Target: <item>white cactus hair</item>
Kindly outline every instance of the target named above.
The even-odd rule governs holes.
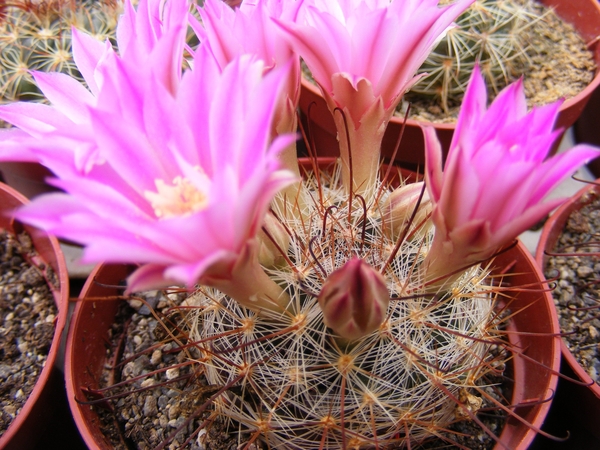
[[[215,291],[202,288],[187,302],[195,307],[194,329],[190,331],[190,339],[199,343],[208,384],[223,386],[236,382],[242,391],[227,392],[214,402],[215,411],[235,427],[267,442],[270,448],[318,449],[357,448],[406,442],[420,442],[446,428],[456,420],[457,403],[452,400],[471,390],[490,369],[490,347],[496,342],[495,329],[499,322],[494,313],[494,295],[484,281],[488,272],[479,268],[471,268],[459,279],[449,294],[427,295],[414,279],[416,265],[425,256],[432,234],[415,233],[411,239],[405,239],[395,258],[387,262],[395,246],[383,233],[378,206],[390,192],[385,186],[376,186],[370,205],[358,206],[362,201],[357,198],[348,213],[348,197],[340,186],[339,167],[332,174],[322,172],[306,181],[304,190],[306,210],[299,214],[274,213],[290,233],[291,243],[286,256],[291,266],[269,270],[270,275],[287,288],[291,303],[286,313],[255,314]],[[338,338],[324,324],[316,296],[327,274],[344,264],[354,254],[383,270],[392,299],[386,320],[379,329],[356,341],[347,342]]]

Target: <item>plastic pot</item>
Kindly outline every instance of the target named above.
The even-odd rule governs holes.
[[[600,87],[594,91],[581,115],[573,126],[573,130],[574,138],[577,143],[585,143],[600,146],[600,134],[598,131],[598,125],[600,122]],[[596,178],[600,177],[600,156],[589,162],[587,166],[590,171]]]
[[[582,366],[578,362],[565,343],[561,339],[561,350],[563,359],[568,364],[560,370],[570,377],[578,380],[585,385],[579,385],[566,380],[562,382],[570,395],[564,400],[563,415],[578,425],[583,427],[589,434],[595,437],[595,444],[600,448],[600,386],[594,382]],[[536,251],[536,261],[542,269],[546,266],[549,256],[545,253],[553,251],[571,214],[600,197],[600,185],[589,184],[579,191],[552,214],[544,225]]]
[[[303,125],[309,127],[316,144],[318,156],[339,156],[339,147],[336,137],[337,131],[332,117],[318,87],[303,78],[300,99],[300,108],[303,114]],[[567,22],[571,23],[589,45],[589,49],[593,52],[595,62],[600,68],[600,46],[597,38],[600,34],[600,6],[596,0],[538,0],[544,5],[554,7],[557,15]],[[408,119],[395,162],[410,169],[422,171],[425,162],[424,155],[424,139],[419,123],[434,126],[445,154],[447,154],[455,128],[455,124],[438,124]],[[600,84],[600,70],[597,70],[592,82],[579,94],[563,103],[555,127],[567,129],[572,126],[581,114],[591,95]],[[390,122],[384,136],[381,149],[383,158],[390,158],[398,140],[404,120],[395,116]],[[553,151],[557,150],[560,140],[558,139]],[[310,125],[307,118],[310,105]]]
[[[45,167],[38,163],[30,162],[0,162],[0,173],[4,182],[5,183],[29,199],[41,194],[56,191],[56,188],[46,183],[46,178],[53,176],[52,172]]]
[[[56,366],[62,337],[68,314],[69,282],[65,260],[57,240],[38,229],[20,223],[9,217],[12,211],[28,202],[24,196],[0,182],[0,227],[12,233],[25,231],[31,236],[33,244],[38,253],[36,265],[49,265],[57,275],[60,285],[52,289],[58,312],[56,319],[54,335],[46,363],[31,394],[20,412],[0,439],[0,449],[10,449],[21,450],[41,448],[41,442],[55,426],[62,429],[64,422],[69,420],[69,416],[60,416],[61,411],[68,415],[67,409],[63,411],[60,406],[65,403],[62,372]]]

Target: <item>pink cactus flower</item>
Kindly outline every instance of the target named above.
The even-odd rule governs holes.
[[[598,149],[584,145],[578,145],[569,151],[546,159],[549,151],[562,130],[552,130],[561,102],[534,109],[528,113],[522,82],[518,81],[505,88],[486,110],[487,96],[485,83],[477,67],[470,80],[443,172],[441,148],[433,127],[424,127],[426,142],[426,184],[434,206],[432,217],[436,230],[432,247],[425,261],[428,280],[448,275],[449,270],[465,267],[487,259],[558,206],[565,199],[556,199],[543,202],[549,192],[584,163],[598,155]]]
[[[20,128],[1,133],[2,148],[0,160],[13,160],[38,162],[42,160],[45,146],[41,145],[44,136],[53,138],[52,151],[71,155],[79,170],[85,171],[98,162],[97,146],[94,141],[89,109],[96,106],[98,94],[102,86],[106,66],[119,66],[119,70],[128,71],[131,79],[141,77],[143,72],[151,71],[162,84],[174,94],[181,75],[182,52],[187,22],[188,1],[140,0],[137,12],[132,6],[130,0],[126,0],[123,14],[117,28],[117,40],[120,56],[115,53],[108,41],[103,43],[76,29],[72,30],[73,57],[89,89],[67,74],[37,72],[33,74],[37,85],[52,105],[47,105],[23,102],[0,106],[0,118]]]
[[[198,10],[201,17],[201,23],[194,16],[190,16],[190,23],[203,46],[208,46],[220,67],[224,67],[233,59],[244,54],[254,55],[264,62],[266,71],[292,63],[288,79],[276,110],[272,130],[273,136],[297,131],[297,108],[299,99],[301,74],[299,57],[294,52],[290,44],[280,36],[281,32],[272,19],[277,18],[288,21],[295,20],[301,2],[284,0],[245,0],[235,10],[221,0],[206,0]],[[295,145],[291,145],[281,156],[284,166],[299,175]],[[289,191],[288,195],[292,198],[296,195]]]
[[[385,320],[390,299],[384,278],[375,268],[358,258],[353,258],[328,276],[318,297],[318,301],[324,315],[324,323],[342,337],[351,340],[360,338],[378,329]]]
[[[196,53],[194,69],[187,71],[175,86],[167,85],[151,70],[135,77],[121,64],[103,66],[100,72],[103,81],[97,96],[96,105],[88,108],[100,161],[84,173],[78,170],[70,156],[60,151],[51,152],[55,140],[62,149],[64,137],[44,135],[39,148],[44,148],[43,161],[58,177],[51,182],[66,192],[46,195],[38,198],[18,213],[19,218],[57,235],[85,245],[84,261],[130,262],[143,264],[129,279],[131,290],[175,284],[191,286],[200,281],[216,285],[234,274],[253,276],[252,290],[257,286],[258,268],[254,239],[259,230],[271,199],[278,190],[296,180],[291,173],[280,169],[276,154],[295,139],[295,135],[283,136],[272,143],[269,131],[278,97],[288,75],[286,67],[264,74],[264,64],[248,56],[236,59],[221,71],[206,51]],[[240,292],[236,283],[230,283],[237,291],[233,293],[235,299],[246,303],[257,292]],[[267,289],[269,298],[253,303],[259,308],[269,304],[277,294],[277,289]]]
[[[305,0],[296,22],[274,19],[288,37],[294,48],[307,64],[320,88],[336,121],[344,170],[345,188],[350,189],[350,172],[349,149],[352,153],[353,189],[364,192],[375,183],[379,162],[381,141],[388,122],[405,91],[418,79],[415,73],[436,43],[454,19],[471,4],[474,0],[461,0],[440,9],[436,0]],[[350,141],[346,143],[346,124],[337,109],[341,110],[346,118]]]

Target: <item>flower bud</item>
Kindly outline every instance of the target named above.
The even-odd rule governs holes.
[[[323,311],[325,324],[342,337],[350,340],[357,339],[377,329],[385,319],[390,298],[383,276],[371,266],[359,258],[353,258],[347,262],[340,268],[330,274],[325,281],[318,298],[319,305]]]
[[[259,248],[258,257],[260,264],[264,267],[273,268],[284,264],[285,261],[281,252],[287,252],[290,243],[290,239],[289,235],[281,224],[272,214],[268,213],[265,217],[263,227],[258,234]]]
[[[393,240],[397,239],[406,224],[410,219],[416,206],[423,187],[423,182],[418,182],[405,185],[394,190],[382,205],[382,213],[383,229],[386,236]],[[433,207],[432,203],[426,190],[423,194],[419,208],[416,213],[411,226],[411,230],[423,222],[431,212]],[[426,231],[431,224],[429,221],[422,225],[422,232]]]

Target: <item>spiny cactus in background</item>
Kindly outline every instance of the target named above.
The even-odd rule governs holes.
[[[528,29],[535,21],[540,20],[540,15],[534,14],[528,5],[532,0],[476,0],[456,21],[456,26],[448,30],[445,36],[431,53],[418,72],[428,74],[412,87],[411,92],[437,98],[444,112],[448,112],[450,106],[460,104],[474,66],[478,61],[490,92],[496,93],[508,84],[526,72],[531,60],[527,53],[536,50],[529,47]]]
[[[253,438],[267,441],[272,448],[315,449],[367,448],[397,444],[411,445],[435,435],[455,422],[476,414],[481,402],[479,382],[494,371],[494,357],[489,350],[498,340],[493,291],[485,282],[487,272],[477,267],[467,271],[453,290],[433,296],[427,293],[415,272],[431,243],[433,230],[422,223],[414,226],[408,238],[397,242],[388,237],[392,219],[384,210],[390,193],[383,188],[379,201],[367,206],[360,197],[350,198],[341,187],[339,166],[335,175],[321,173],[304,184],[305,209],[300,216],[274,211],[286,230],[294,230],[285,258],[292,267],[270,268],[269,275],[286,288],[291,300],[287,314],[252,312],[215,290],[203,287],[185,303],[197,316],[191,322],[190,338],[200,352],[208,384],[212,386],[244,386],[241,391],[228,391],[214,401],[217,413],[242,425],[241,429],[253,430]],[[324,292],[335,291],[337,296],[344,295],[344,287],[327,285],[339,282],[340,273],[348,269],[348,261],[361,261],[366,279],[374,279],[375,288],[369,288],[369,281],[359,282],[361,294],[367,291],[382,300],[384,320],[369,333],[347,339],[325,325],[329,311],[319,306]],[[474,399],[458,406],[449,397]],[[379,279],[383,280],[385,295],[380,295]],[[315,200],[314,195],[321,188],[322,201]],[[357,277],[350,269],[347,277]]]
[[[71,49],[71,26],[87,32],[100,40],[114,39],[117,21],[122,9],[122,0],[13,0],[4,2],[0,6],[0,103],[7,103],[21,100],[32,101],[42,101],[43,97],[33,81],[30,71],[63,72],[83,81],[73,61]]]

